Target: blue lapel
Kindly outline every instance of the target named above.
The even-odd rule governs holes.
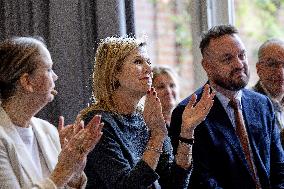
[[[259,145],[257,141],[262,140],[262,133],[264,132],[262,123],[259,123],[259,111],[261,111],[254,101],[251,100],[248,93],[247,94],[245,90],[243,90],[242,101],[242,105],[243,111],[242,111],[246,127],[246,128],[249,138],[251,149],[254,157],[253,157],[255,161],[258,165],[262,166],[262,170],[266,173],[267,178],[269,177],[266,169],[262,162],[259,152],[258,153],[259,149],[256,147],[259,146]]]
[[[245,155],[243,151],[239,140],[235,132],[235,130],[228,116],[221,103],[217,97],[215,97],[214,100],[214,104],[208,115],[206,120],[204,122],[205,125],[210,126],[215,130],[221,133],[229,144],[231,145],[239,158],[248,171],[252,178],[253,178],[253,174],[250,170],[249,166],[245,158]],[[247,108],[246,105],[242,108]],[[244,101],[243,99],[242,102]]]

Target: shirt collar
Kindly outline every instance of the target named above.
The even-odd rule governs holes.
[[[215,93],[217,97],[223,106],[224,108],[228,108],[227,107],[229,103],[230,99],[221,93],[217,91],[217,90],[212,87],[211,87],[212,89]],[[239,104],[240,109],[242,109],[241,100],[242,94],[242,90],[241,90],[237,92],[235,97],[237,100]]]

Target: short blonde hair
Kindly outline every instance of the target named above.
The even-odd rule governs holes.
[[[175,81],[176,83],[178,79],[178,77],[175,71],[170,67],[162,65],[158,65],[154,66],[152,70],[153,74],[153,83],[157,76],[165,74],[171,76]]]
[[[155,83],[155,79],[159,76],[164,74],[170,76],[173,80],[176,86],[177,90],[176,93],[177,91],[177,99],[175,100],[178,100],[180,95],[179,92],[180,94],[179,89],[180,91],[179,80],[180,80],[179,76],[178,76],[176,71],[171,67],[164,65],[158,65],[154,66],[152,70],[153,74],[153,80],[152,78],[153,84]]]
[[[94,65],[93,76],[93,98],[95,102],[89,107],[81,112],[82,117],[90,111],[95,110],[102,110],[106,111],[115,112],[114,105],[115,105],[113,97],[114,92],[119,85],[119,84],[115,77],[122,67],[124,63],[125,58],[131,54],[134,50],[145,45],[144,41],[135,38],[129,37],[107,37],[101,41],[98,47],[96,52]]]

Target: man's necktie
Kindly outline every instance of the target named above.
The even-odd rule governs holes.
[[[284,111],[282,106],[279,102],[273,101],[272,100],[273,104],[275,113],[277,126],[278,126],[280,131],[284,128],[284,124],[282,116],[283,116],[283,113]]]
[[[256,188],[258,189],[262,188],[261,187],[257,173],[257,171],[254,163],[253,156],[250,145],[248,135],[243,118],[242,112],[240,108],[239,109],[238,100],[236,99],[231,99],[231,102],[230,100],[229,105],[233,108],[235,117],[235,127],[236,125],[235,131],[240,141],[245,157],[252,172],[254,177],[254,180],[256,184]]]

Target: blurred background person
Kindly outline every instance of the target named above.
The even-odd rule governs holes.
[[[43,42],[37,39],[30,37],[15,37],[0,43],[0,95],[1,99],[0,114],[0,188],[12,188],[16,189],[25,188],[38,188],[47,189],[63,187],[78,188],[84,188],[86,184],[86,177],[83,171],[86,163],[86,156],[94,147],[102,135],[101,130],[100,116],[95,116],[89,124],[85,130],[83,122],[78,123],[77,126],[70,125],[64,128],[64,120],[61,116],[59,126],[59,134],[55,127],[48,122],[38,118],[34,117],[47,104],[52,101],[57,93],[55,89],[55,82],[58,78],[52,68],[53,63],[49,52]]]
[[[172,68],[160,65],[155,65],[157,66],[154,66],[152,71],[153,73],[153,86],[156,90],[158,98],[159,97],[162,107],[162,109],[163,115],[167,124],[167,127],[169,127],[171,118],[171,115],[174,108],[176,106],[179,99],[179,84],[178,77],[176,73]]]
[[[282,146],[284,146],[284,109],[283,105],[284,105],[283,101],[284,91],[284,41],[280,39],[269,39],[260,46],[258,53],[258,61],[256,65],[257,73],[259,77],[259,81],[257,83],[252,89],[256,91],[269,97],[273,104],[276,117],[277,124],[281,132],[281,138]]]
[[[276,116],[277,124],[282,131],[284,127],[284,109],[283,105],[284,87],[284,41],[280,39],[270,39],[263,43],[260,47],[258,53],[258,61],[256,65],[257,73],[259,77],[259,81],[257,83],[253,88],[253,90],[269,97],[272,102]]]

